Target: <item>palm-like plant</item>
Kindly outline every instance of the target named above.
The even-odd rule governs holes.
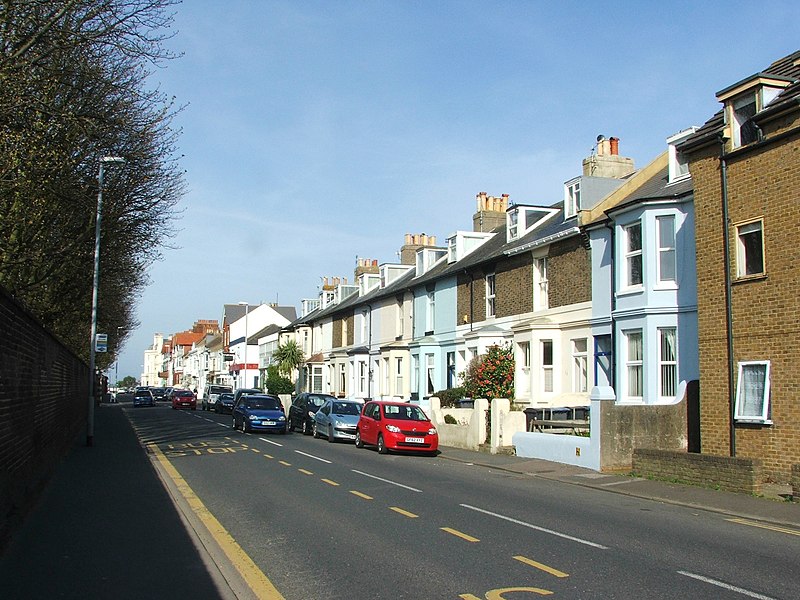
[[[280,373],[288,377],[291,376],[293,371],[301,366],[305,360],[302,350],[294,340],[288,340],[285,344],[279,345],[273,355],[274,362],[277,366]]]

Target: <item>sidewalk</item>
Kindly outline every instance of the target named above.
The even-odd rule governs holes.
[[[197,536],[186,526],[119,405],[102,405],[96,412],[95,446],[87,449],[81,438],[56,472],[36,507],[13,536],[0,560],[0,598],[5,599],[152,599],[232,600],[236,597],[205,550],[198,550]],[[800,529],[800,504],[783,500],[784,488],[769,488],[772,499],[623,476],[602,474],[586,469],[541,460],[490,454],[445,447],[439,458],[621,494],[645,498]]]
[[[230,600],[234,597],[204,553],[198,551],[174,505],[119,405],[100,405],[96,413],[96,432],[93,448],[86,447],[83,435],[56,471],[39,501],[20,528],[14,532],[0,560],[0,598],[5,600],[100,599],[129,600],[154,599]]]

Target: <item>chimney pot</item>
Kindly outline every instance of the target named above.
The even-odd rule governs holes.
[[[610,143],[610,154],[613,155],[618,155],[619,147],[619,139],[615,137],[611,137],[609,141]]]

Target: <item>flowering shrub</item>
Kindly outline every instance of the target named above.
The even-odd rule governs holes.
[[[510,347],[503,347],[494,345],[488,348],[486,353],[476,357],[471,361],[464,372],[460,374],[463,380],[466,396],[473,398],[485,398],[490,400],[496,398],[506,398],[510,400],[514,398],[514,374],[515,364],[513,354]]]

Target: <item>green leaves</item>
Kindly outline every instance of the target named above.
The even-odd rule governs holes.
[[[467,396],[473,398],[484,398],[488,399],[501,398],[514,399],[514,379],[515,361],[510,347],[503,347],[495,345],[488,348],[485,354],[475,357],[469,364],[467,368],[461,375]]]

